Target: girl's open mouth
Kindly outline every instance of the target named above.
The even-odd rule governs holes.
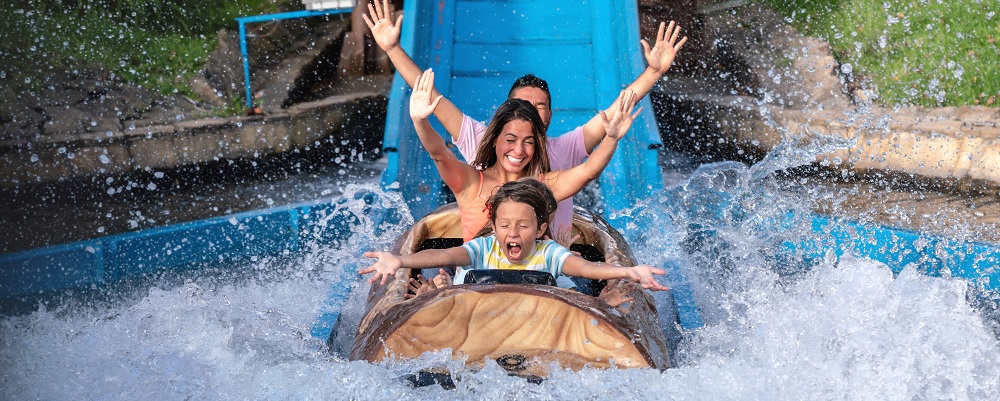
[[[516,260],[520,258],[522,252],[522,248],[520,244],[513,242],[509,242],[506,244],[507,250],[507,255],[509,260]]]

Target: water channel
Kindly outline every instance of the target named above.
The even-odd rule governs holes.
[[[309,244],[307,253],[162,277],[92,297],[70,297],[60,302],[39,304],[34,312],[0,319],[0,385],[4,399],[52,399],[72,396],[88,399],[388,399],[593,399],[599,397],[714,399],[992,399],[1000,394],[1000,362],[991,356],[1000,350],[992,311],[968,302],[970,287],[962,280],[926,277],[908,268],[896,278],[886,267],[871,261],[847,258],[838,263],[830,260],[793,273],[774,255],[781,242],[805,232],[773,232],[748,224],[667,205],[709,203],[719,195],[718,177],[727,177],[725,193],[742,198],[743,213],[763,217],[790,210],[848,213],[874,222],[891,215],[941,230],[978,235],[973,224],[954,224],[991,205],[941,193],[908,191],[871,181],[834,183],[815,174],[773,174],[795,163],[775,158],[749,168],[733,162],[700,165],[693,157],[663,152],[664,182],[676,200],[652,199],[632,214],[656,221],[667,235],[645,236],[646,242],[632,244],[640,261],[656,261],[668,255],[683,261],[706,325],[683,335],[674,358],[677,367],[667,370],[559,371],[540,385],[509,377],[495,364],[479,372],[460,372],[457,390],[447,391],[435,386],[415,389],[398,378],[425,364],[456,366],[444,355],[426,355],[419,361],[374,365],[329,354],[324,344],[308,334],[318,309],[344,261],[359,261],[358,250],[387,248],[404,226],[394,227],[378,238],[359,225],[350,246],[335,250],[324,244]],[[44,206],[44,213],[20,215],[17,225],[47,224],[45,231],[113,232],[112,227],[171,223],[216,214],[319,198],[335,200],[359,190],[376,190],[380,161],[307,168],[300,174],[257,173],[254,178],[217,178],[218,184],[195,185],[168,198],[147,187],[143,196],[119,194],[109,182],[78,198],[42,191],[52,198],[32,199],[26,191],[18,203]],[[347,319],[359,319],[367,285],[357,285],[343,311]],[[694,225],[713,233],[705,236],[678,228]],[[103,198],[101,206],[79,207]],[[223,172],[235,174],[245,170],[221,168]],[[867,214],[858,205],[875,205]]]

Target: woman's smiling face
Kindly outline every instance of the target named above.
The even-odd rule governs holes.
[[[535,153],[535,146],[536,138],[532,130],[532,124],[526,120],[514,119],[503,126],[502,131],[495,144],[497,159],[497,163],[505,170],[509,172],[516,173],[523,171],[529,165],[533,158]]]
[[[494,229],[497,241],[503,253],[511,263],[520,263],[527,259],[534,248],[534,242],[543,236],[547,223],[538,223],[534,210],[529,204],[515,201],[507,201],[498,205],[495,212]]]

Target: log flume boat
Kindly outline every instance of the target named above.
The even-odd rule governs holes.
[[[565,369],[653,368],[664,369],[669,367],[668,352],[651,295],[636,284],[630,302],[613,308],[596,296],[604,287],[622,284],[612,280],[606,283],[585,281],[576,291],[543,284],[508,284],[486,283],[460,284],[407,299],[409,277],[416,277],[417,271],[401,268],[388,284],[371,286],[366,311],[360,323],[350,356],[354,360],[365,360],[375,363],[391,358],[402,359],[418,358],[422,353],[450,349],[454,359],[464,358],[467,369],[476,370],[493,360],[511,374],[535,380],[546,377],[553,362]],[[623,236],[601,218],[577,207],[573,223],[573,232],[581,238],[570,248],[589,260],[624,266],[635,266],[636,262]],[[461,232],[457,205],[451,204],[441,207],[417,222],[398,239],[392,250],[395,254],[407,254],[430,248],[441,248],[461,245]]]

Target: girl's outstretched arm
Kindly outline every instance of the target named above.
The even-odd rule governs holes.
[[[619,99],[615,103],[619,105],[609,117],[603,110],[600,114],[607,134],[598,147],[588,158],[584,163],[570,169],[543,174],[542,180],[552,191],[557,201],[561,201],[578,193],[588,182],[599,177],[610,161],[620,141],[631,126],[634,120],[642,109],[641,107],[633,113],[638,98],[633,92],[626,90],[621,93]]]
[[[429,249],[413,254],[400,256],[385,252],[364,252],[365,257],[378,259],[374,264],[359,270],[359,274],[376,273],[368,282],[374,283],[378,281],[383,286],[401,268],[421,269],[462,265],[468,265],[470,261],[467,251],[461,247],[454,247],[445,249]]]
[[[632,279],[640,284],[643,288],[656,291],[670,290],[669,287],[664,286],[656,281],[653,275],[661,275],[666,274],[664,270],[644,265],[625,267],[610,265],[600,262],[596,263],[588,261],[578,256],[572,255],[564,261],[563,272],[567,275],[598,280],[604,280],[626,278]]]

